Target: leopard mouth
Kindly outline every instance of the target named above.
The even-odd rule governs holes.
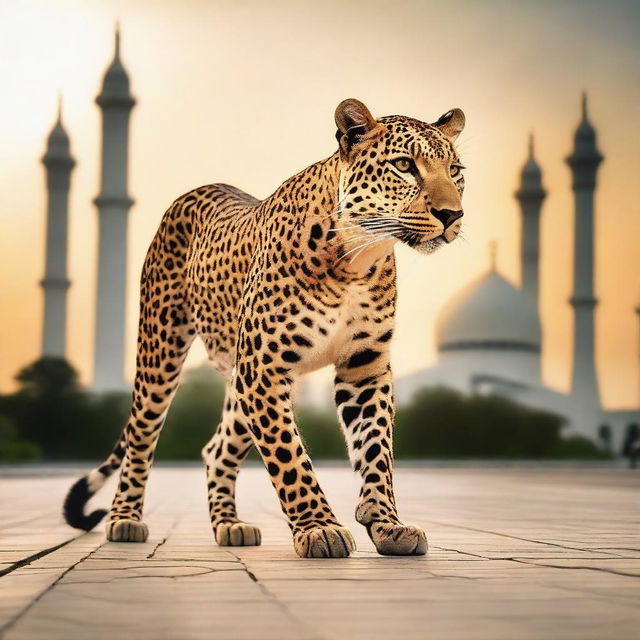
[[[408,246],[422,253],[428,254],[432,253],[445,244],[449,243],[454,239],[448,240],[443,233],[434,237],[426,238],[421,233],[405,231],[401,233],[397,234],[398,239]]]
[[[435,243],[440,244],[443,242],[449,242],[445,237],[444,233],[440,234],[436,236],[424,237],[431,234],[425,234],[421,232],[407,230],[397,234],[397,238],[412,248],[416,248],[424,244]]]

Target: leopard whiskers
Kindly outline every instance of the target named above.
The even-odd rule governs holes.
[[[334,237],[329,240],[331,244],[346,247],[355,244],[336,261],[336,265],[350,255],[355,254],[350,261],[352,263],[363,250],[373,244],[408,232],[408,230],[397,217],[389,215],[388,211],[378,211],[372,210],[368,216],[362,213],[348,212],[349,217],[353,224],[334,227]],[[352,236],[347,238],[341,237],[341,233],[346,231],[354,232]]]
[[[461,229],[458,233],[457,238],[458,238],[462,240],[467,244],[470,244],[468,239],[464,231],[464,230]]]
[[[399,231],[407,229],[402,224],[395,221],[388,222],[382,222],[375,224],[366,225],[366,226],[360,224],[354,225],[347,227],[342,227],[338,230],[341,231],[356,229],[369,233],[394,229]]]
[[[395,237],[395,233],[391,232],[375,238],[367,243],[361,245],[353,248],[343,255],[341,259],[345,258],[352,253],[356,252],[349,262],[352,264],[362,251],[368,247],[374,244],[390,238]]]

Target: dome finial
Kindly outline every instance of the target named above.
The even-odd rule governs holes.
[[[587,92],[583,90],[582,95],[582,117],[585,122],[588,118],[588,114],[587,109],[588,103]]]
[[[528,146],[529,152],[529,159],[533,160],[534,158],[534,135],[532,130],[529,134]]]
[[[494,272],[496,271],[497,257],[497,243],[495,239],[491,239],[489,247],[490,261],[490,271]]]

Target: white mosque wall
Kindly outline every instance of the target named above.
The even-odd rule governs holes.
[[[397,380],[396,385],[396,397],[399,404],[408,403],[416,391],[425,386],[434,386],[441,385],[450,387],[464,393],[470,393],[475,390],[477,377],[487,377],[506,378],[519,385],[535,385],[539,383],[540,375],[540,361],[538,353],[525,351],[467,350],[442,352],[438,364],[431,368]]]

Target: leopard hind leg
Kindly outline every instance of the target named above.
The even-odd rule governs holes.
[[[246,458],[252,446],[252,439],[242,413],[230,385],[227,385],[221,420],[212,438],[202,450],[202,457],[206,467],[208,494],[208,503],[211,523],[216,541],[220,546],[253,546],[261,544],[261,533],[258,527],[244,522],[237,517],[235,494],[236,479],[241,465]]]

